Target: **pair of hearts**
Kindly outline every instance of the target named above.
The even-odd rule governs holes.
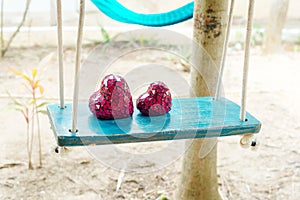
[[[92,94],[89,100],[89,106],[90,110],[97,118],[102,119],[119,119],[128,117],[133,115],[134,110],[132,96],[128,85],[124,78],[120,76],[111,74],[106,76],[105,76],[101,83],[100,89]],[[166,84],[160,81],[158,81],[150,84],[146,92],[139,96],[136,102],[136,106],[143,115],[150,116],[155,116],[162,115],[167,113],[171,110],[172,102],[171,94]]]

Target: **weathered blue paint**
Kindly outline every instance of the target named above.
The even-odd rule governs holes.
[[[96,145],[126,143],[143,142],[182,139],[188,139],[210,137],[216,137],[254,133],[258,133],[261,127],[261,123],[247,112],[247,121],[241,121],[239,118],[240,106],[224,98],[219,101],[214,101],[212,97],[203,97],[201,98],[178,98],[173,99],[173,103],[172,110],[166,115],[155,117],[142,116],[136,108],[132,117],[118,120],[100,120],[90,113],[87,103],[79,103],[78,116],[78,133],[73,133],[69,132],[72,120],[72,104],[67,104],[65,109],[60,109],[58,104],[52,104],[48,106],[48,113],[54,134],[59,146],[71,146]]]

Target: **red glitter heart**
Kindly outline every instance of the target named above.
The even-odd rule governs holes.
[[[132,98],[129,87],[125,79],[120,76],[111,74],[106,76],[105,76],[101,83],[100,89],[91,95],[89,101],[89,106],[90,110],[97,118],[102,119],[118,119],[127,117],[132,116],[133,112],[133,105]]]
[[[162,115],[167,113],[171,110],[172,102],[171,94],[168,87],[167,88],[166,84],[160,81],[158,81],[150,84],[147,91],[138,97],[137,102],[137,107],[143,115],[150,116],[155,116]]]

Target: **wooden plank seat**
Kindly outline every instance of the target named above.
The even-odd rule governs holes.
[[[240,110],[240,106],[227,99],[223,98],[219,101],[215,101],[212,97],[202,97],[198,98],[177,98],[173,99],[173,104],[172,109],[168,114],[155,117],[142,116],[136,108],[132,118],[128,118],[116,120],[99,120],[90,112],[87,103],[79,103],[78,108],[78,120],[77,133],[71,133],[70,130],[72,123],[72,104],[66,104],[66,108],[61,109],[58,104],[50,104],[47,108],[52,128],[56,139],[59,146],[71,146],[94,145],[114,144],[127,143],[157,141],[184,139],[202,138],[209,137],[220,137],[234,135],[239,135],[253,133],[258,133],[261,127],[261,123],[249,113],[246,114],[247,121],[241,121],[239,117]]]

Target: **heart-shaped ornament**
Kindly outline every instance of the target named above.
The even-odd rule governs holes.
[[[100,89],[91,95],[89,101],[89,107],[91,112],[99,119],[107,119],[105,120],[114,119],[119,119],[128,117],[133,115],[133,105],[132,98],[129,87],[125,79],[118,75],[111,74],[106,76],[105,76],[101,83]]]
[[[151,83],[146,92],[139,96],[136,103],[137,107],[143,115],[150,116],[155,116],[162,115],[167,113],[171,110],[172,102],[171,94],[166,84],[160,81],[156,81],[156,82]]]

